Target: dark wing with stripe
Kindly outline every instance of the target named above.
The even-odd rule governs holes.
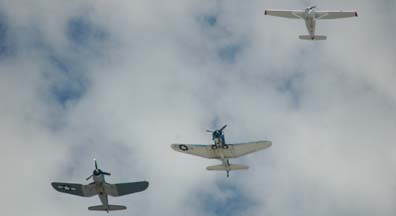
[[[54,189],[60,192],[78,196],[87,197],[93,196],[97,194],[97,192],[94,185],[86,185],[70,183],[53,182],[51,184]]]
[[[142,182],[136,182],[124,183],[114,184],[115,187],[117,192],[114,196],[121,196],[125,195],[139,192],[143,191],[147,189],[149,185],[149,182],[145,181],[140,181]]]

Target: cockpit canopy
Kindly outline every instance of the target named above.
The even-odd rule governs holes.
[[[312,12],[316,7],[316,6],[312,6],[305,9],[306,14],[307,13],[309,13]]]

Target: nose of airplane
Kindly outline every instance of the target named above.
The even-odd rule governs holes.
[[[95,169],[93,172],[94,175],[96,176],[100,175],[100,170]]]

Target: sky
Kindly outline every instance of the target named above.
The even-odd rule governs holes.
[[[171,0],[164,2],[149,0],[86,0],[54,1],[0,0],[0,127],[1,211],[6,215],[94,215],[102,213],[88,211],[86,207],[99,204],[99,198],[81,198],[56,192],[49,184],[54,181],[84,183],[93,170],[93,158],[97,158],[100,169],[113,173],[106,181],[112,183],[147,180],[151,184],[145,192],[117,198],[110,197],[110,204],[126,205],[129,210],[110,215],[271,216],[335,216],[371,215],[392,216],[396,213],[396,147],[394,140],[396,125],[396,46],[393,41],[396,33],[396,2],[391,0],[310,1],[274,0]],[[208,172],[205,167],[219,162],[177,153],[169,147],[173,143],[211,144],[211,136],[204,130],[228,125],[225,134],[228,143],[270,139],[274,143],[269,149],[231,161],[251,166],[247,171],[232,172],[228,179],[224,172]],[[307,33],[302,20],[292,20],[264,16],[264,9],[301,9],[316,4],[319,10],[358,10],[359,18],[318,21],[316,32],[329,38],[325,41],[302,41],[297,36]]]

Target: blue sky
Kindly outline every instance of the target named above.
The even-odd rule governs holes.
[[[65,2],[40,0],[34,3],[15,1],[0,1],[0,95],[2,99],[0,128],[3,150],[0,154],[4,185],[3,210],[6,214],[69,215],[86,215],[86,207],[100,202],[97,198],[84,199],[56,193],[48,183],[52,181],[82,182],[92,171],[92,158],[97,158],[104,170],[112,172],[109,182],[149,180],[151,186],[146,192],[126,197],[110,199],[111,203],[128,205],[128,214],[153,215],[324,215],[395,215],[394,170],[396,154],[393,135],[395,126],[395,47],[393,41],[396,6],[392,1],[290,1],[189,1],[173,0],[164,4],[153,1],[91,1]],[[173,152],[169,146],[175,142],[211,144],[211,136],[204,130],[219,127],[227,123],[226,141],[230,143],[266,139],[273,141],[271,149],[233,161],[250,165],[249,171],[231,173],[231,178],[226,178],[225,173],[207,172],[204,167],[219,163]],[[265,8],[281,8],[300,9],[312,4],[318,5],[320,9],[357,9],[360,16],[355,19],[318,22],[317,31],[329,37],[327,41],[315,42],[299,40],[297,36],[306,32],[303,22],[263,16]]]

